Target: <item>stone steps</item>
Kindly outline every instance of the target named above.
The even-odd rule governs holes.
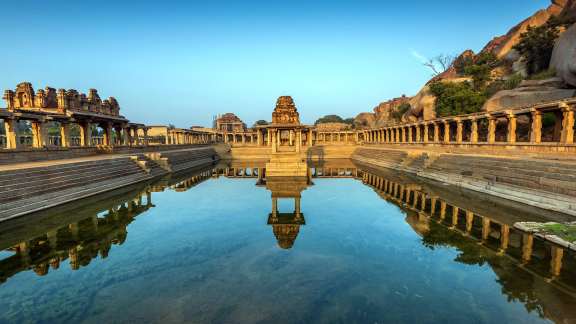
[[[135,174],[110,181],[91,183],[81,187],[76,187],[49,193],[41,196],[31,197],[6,204],[2,204],[0,208],[0,221],[2,221],[45,209],[49,208],[75,200],[84,198],[115,189],[137,183],[147,179],[143,173]]]
[[[42,167],[31,168],[15,170],[6,171],[0,172],[0,184],[5,181],[9,181],[16,180],[24,178],[39,176],[49,174],[53,174],[64,173],[70,170],[75,169],[82,167],[86,169],[93,168],[95,169],[118,163],[119,159],[109,159],[105,160],[89,161],[84,162],[61,164]]]
[[[113,167],[107,166],[97,171],[92,171],[88,173],[77,170],[70,170],[68,174],[54,178],[50,178],[28,181],[28,179],[22,179],[19,183],[8,186],[0,186],[0,202],[5,203],[11,201],[18,200],[30,197],[74,187],[82,186],[88,183],[94,183],[136,174],[145,174],[139,167],[129,160],[125,160],[123,165],[117,165]]]
[[[122,163],[110,164],[104,166],[88,168],[74,168],[64,172],[45,173],[37,176],[27,177],[18,177],[12,180],[7,180],[0,182],[0,193],[3,190],[9,190],[14,187],[23,188],[29,186],[35,186],[43,183],[49,180],[51,184],[53,184],[68,179],[76,179],[100,173],[103,170],[111,171],[134,170],[138,170],[138,166],[131,164],[127,164],[124,160]]]
[[[476,159],[469,157],[463,158],[459,156],[446,155],[442,156],[429,166],[426,170],[439,172],[448,170],[452,174],[459,174],[466,177],[482,179],[494,183],[500,183],[533,189],[541,190],[565,195],[576,196],[576,166],[568,164],[551,162],[551,166],[545,165],[539,161],[532,163],[532,161],[520,161],[507,159],[485,158],[480,158]]]

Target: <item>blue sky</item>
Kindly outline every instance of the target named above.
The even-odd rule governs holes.
[[[269,119],[277,96],[292,95],[299,109],[303,122],[311,123],[320,116],[333,113],[350,118],[363,111],[369,111],[380,102],[404,94],[413,96],[429,78],[431,73],[420,63],[418,56],[431,57],[442,53],[457,54],[468,48],[477,51],[493,37],[504,33],[515,24],[549,4],[547,0],[421,1],[201,1],[50,1],[28,0],[1,3],[4,14],[0,22],[0,35],[3,42],[0,52],[0,86],[4,89],[14,88],[18,82],[29,81],[36,87],[75,88],[84,92],[89,88],[97,88],[102,97],[114,96],[119,100],[123,114],[131,120],[151,124],[174,124],[179,127],[209,124],[216,113],[235,112],[250,125],[257,119]]]

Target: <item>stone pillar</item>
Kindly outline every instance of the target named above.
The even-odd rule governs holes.
[[[439,128],[439,124],[435,122],[433,125],[434,127],[434,143],[439,143],[440,141],[439,137],[439,133],[440,129]]]
[[[80,132],[80,146],[84,147],[91,146],[92,144],[92,127],[91,123],[87,122],[83,122],[85,123],[79,124]]]
[[[270,135],[271,135],[270,139],[272,148],[272,153],[276,153],[277,151],[277,138],[276,140],[277,134],[277,130],[275,129],[271,131],[270,130]]]
[[[574,111],[566,103],[562,103],[561,106],[563,114],[562,123],[561,139],[561,143],[566,144],[572,144],[574,141],[574,126],[575,122],[574,115]]]
[[[299,128],[296,133],[296,152],[300,152],[301,151],[302,141],[302,132]]]
[[[47,129],[44,121],[32,121],[31,126],[32,126],[33,142],[33,147],[36,148],[46,147],[47,145]]]
[[[516,139],[517,119],[515,114],[509,113],[507,117],[508,119],[507,137],[507,141],[510,145],[516,143]]]
[[[17,120],[15,119],[4,119],[4,123],[6,135],[6,144],[7,144],[6,148],[9,149],[15,149],[19,148],[20,144],[17,137]]]
[[[450,123],[447,121],[445,121],[444,124],[444,136],[443,141],[445,144],[449,144],[450,142]]]
[[[262,146],[262,134],[260,129],[257,129],[257,146]]]
[[[407,129],[408,130],[407,135],[407,142],[409,143],[413,143],[412,128],[412,126],[408,126]]]
[[[143,128],[143,133],[144,137],[143,142],[144,146],[148,146],[149,145],[148,132],[148,128],[146,127]]]
[[[422,142],[421,135],[421,126],[423,125],[418,124],[414,127],[416,127],[416,142],[418,143]]]
[[[60,128],[61,146],[64,147],[70,147],[70,124],[66,122],[61,122],[60,124]]]
[[[472,119],[471,122],[471,130],[470,139],[470,143],[474,144],[478,143],[478,123],[477,119]]]
[[[313,131],[310,129],[308,132],[307,138],[308,146],[311,147],[312,147],[313,143]]]
[[[530,136],[530,142],[533,144],[537,144],[541,143],[542,127],[542,116],[540,111],[536,110],[532,111],[532,120]]]
[[[488,142],[489,144],[493,144],[495,143],[496,129],[496,120],[494,117],[490,116],[488,118],[489,123],[488,128]]]
[[[463,140],[463,122],[459,119],[457,119],[456,122],[457,126],[456,141],[459,144],[461,144]]]
[[[140,140],[139,136],[138,127],[134,127],[133,130],[134,135],[133,137],[134,145],[140,145]]]
[[[113,146],[112,139],[111,140],[112,131],[112,127],[110,123],[107,123],[103,125],[104,133],[104,143],[102,143],[106,146]]]
[[[423,134],[423,143],[428,143],[429,139],[429,126],[426,122],[424,125]]]

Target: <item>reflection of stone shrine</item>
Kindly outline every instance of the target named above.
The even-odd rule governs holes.
[[[271,225],[279,246],[284,249],[289,249],[293,246],[299,232],[300,226],[305,224],[304,214],[301,211],[301,192],[311,184],[308,177],[277,177],[275,178],[267,178],[266,185],[267,189],[271,191],[272,205],[272,210],[268,217],[268,225]],[[294,208],[293,212],[285,213],[278,212],[278,199],[294,199]]]

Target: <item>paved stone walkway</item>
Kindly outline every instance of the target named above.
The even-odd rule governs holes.
[[[145,153],[123,153],[121,154],[101,154],[83,157],[66,159],[56,160],[39,161],[31,162],[22,162],[11,164],[4,164],[0,165],[0,172],[14,170],[43,167],[58,165],[62,165],[66,164],[84,162],[101,160],[123,158]],[[201,149],[206,148],[203,146],[201,147],[197,147],[180,149],[165,151],[160,151],[157,153],[164,153],[180,151],[184,151]],[[154,153],[152,152],[145,152],[148,153]]]

